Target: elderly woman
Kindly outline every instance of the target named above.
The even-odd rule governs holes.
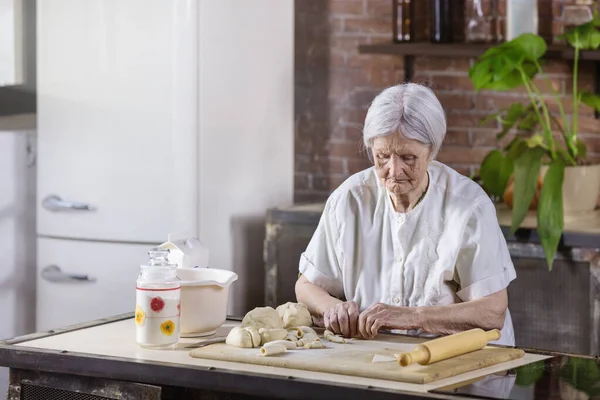
[[[308,306],[311,313],[329,329],[348,337],[373,338],[381,328],[414,334],[445,335],[477,327],[487,330],[500,328],[502,336],[496,343],[514,345],[512,321],[507,306],[507,287],[516,275],[492,202],[478,184],[435,159],[445,136],[446,126],[444,110],[432,90],[420,85],[409,83],[387,88],[375,98],[368,111],[363,132],[363,140],[374,166],[351,176],[334,191],[328,199],[317,229],[300,261],[300,276],[296,284],[297,299]]]

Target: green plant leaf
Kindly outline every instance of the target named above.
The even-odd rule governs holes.
[[[499,119],[502,129],[496,136],[498,140],[503,138],[512,128],[522,115],[526,108],[520,103],[513,103],[505,112],[503,116]]]
[[[512,40],[513,44],[519,48],[522,55],[528,60],[533,61],[537,60],[543,56],[546,52],[547,46],[544,40],[539,36],[535,34],[531,33],[524,33]]]
[[[589,92],[582,91],[580,94],[580,101],[590,107],[598,111],[600,111],[600,96],[594,94]]]
[[[542,157],[547,152],[542,148],[536,147],[524,152],[515,160],[514,169],[514,188],[511,232],[515,233],[520,226],[527,213],[536,191]]]
[[[544,178],[537,209],[537,230],[546,258],[549,269],[552,269],[553,262],[562,234],[564,222],[563,211],[563,203],[562,188],[565,166],[562,160],[553,160]]]
[[[489,71],[490,70],[491,60],[483,60],[483,61],[476,63],[470,68],[469,72],[469,76],[474,86],[476,92],[486,87],[492,78],[492,76]]]
[[[521,120],[517,126],[518,129],[527,131],[531,131],[535,129],[540,123],[538,115],[534,112],[533,106],[529,105]]]
[[[519,367],[515,369],[516,375],[515,384],[519,386],[528,386],[532,385],[536,382],[542,377],[545,370],[545,363],[543,359],[539,361],[528,364]]]
[[[587,147],[585,143],[578,139],[577,140],[575,144],[575,145],[578,151],[578,155],[581,159],[585,159],[587,155]]]
[[[544,139],[544,137],[540,134],[536,134],[525,140],[527,141],[525,141],[528,147],[531,148],[540,147],[545,148]]]
[[[600,392],[600,364],[597,360],[569,357],[566,362],[561,368],[560,373],[560,377],[564,379],[572,385],[576,389],[586,393],[591,397],[597,396]]]
[[[506,187],[507,183],[513,172],[514,167],[514,163],[498,150],[493,150],[486,156],[481,165],[479,175],[483,183],[484,188],[490,193],[501,198]]]
[[[506,148],[507,157],[513,161],[520,157],[524,152],[528,150],[528,147],[525,141],[522,137],[516,136],[510,143]]]
[[[600,45],[600,32],[596,29],[598,22],[597,20],[593,20],[586,23],[569,29],[563,36],[572,47],[582,50],[597,50]]]

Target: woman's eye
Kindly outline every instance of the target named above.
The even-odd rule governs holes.
[[[381,160],[385,160],[385,159],[389,158],[389,156],[384,154],[379,154],[378,153],[377,158]]]
[[[403,158],[405,162],[414,162],[416,158],[415,156],[404,156]]]

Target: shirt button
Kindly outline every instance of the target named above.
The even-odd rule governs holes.
[[[397,220],[399,224],[403,224],[404,220],[405,220],[404,216],[398,216]]]
[[[398,262],[402,262],[403,259],[402,256],[396,256],[395,261]]]
[[[401,300],[397,297],[395,297],[391,300],[393,300],[393,303],[398,304],[400,301]]]

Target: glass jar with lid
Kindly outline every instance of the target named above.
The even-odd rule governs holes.
[[[136,334],[136,341],[141,347],[155,349],[174,348],[179,340],[179,329],[181,286],[176,271],[177,265],[168,261],[169,249],[153,248],[148,253],[150,258],[148,263],[141,266],[141,270],[137,280],[136,291],[136,308],[135,312]]]

